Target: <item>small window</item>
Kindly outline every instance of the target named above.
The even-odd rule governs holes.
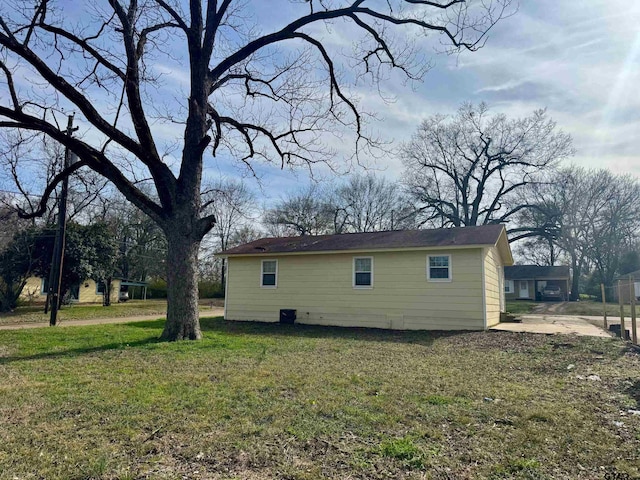
[[[451,281],[451,255],[429,255],[427,259],[427,277],[429,281]]]
[[[47,295],[48,293],[48,278],[46,277],[42,277],[41,280],[41,294]]]
[[[354,288],[369,288],[373,286],[373,257],[354,257],[353,272],[354,270],[353,284]]]
[[[105,283],[101,281],[97,281],[99,282],[96,282],[96,294],[99,295],[103,295],[105,292],[106,286],[105,288]]]
[[[262,260],[261,281],[261,286],[268,288],[277,288],[277,260]]]
[[[507,280],[505,283],[505,288],[504,286],[505,293],[513,293],[514,291],[514,284],[513,280]]]

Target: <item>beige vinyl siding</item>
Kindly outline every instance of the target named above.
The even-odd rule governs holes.
[[[268,257],[278,259],[278,287],[273,289],[260,289],[261,257],[230,257],[228,263],[228,279],[226,305],[226,318],[230,320],[252,320],[272,322],[279,321],[279,309],[296,309],[298,323],[402,329],[478,329],[484,328],[482,273],[482,248],[472,249],[361,253],[340,253],[305,255],[284,255]],[[451,255],[452,282],[428,282],[426,272],[428,255]],[[373,257],[373,288],[363,289],[353,288],[353,257]]]
[[[40,277],[28,277],[26,284],[21,293],[20,298],[26,301],[44,301],[46,297],[46,292],[44,295],[41,293],[42,283]]]
[[[500,322],[501,302],[501,296],[503,296],[502,303],[504,306],[504,291],[502,278],[504,278],[503,267],[498,250],[494,247],[485,249],[484,260],[485,307],[487,314],[486,322],[486,327],[494,326]]]
[[[96,282],[93,280],[87,280],[80,284],[78,303],[103,303],[103,294],[96,294]],[[112,280],[110,295],[112,302],[118,302],[118,294],[120,287],[120,279]]]
[[[22,300],[29,301],[44,302],[46,299],[46,291],[43,295],[41,291],[42,287],[42,281],[41,277],[29,277],[25,286],[20,296]],[[92,280],[86,280],[80,284],[79,291],[79,296],[78,303],[103,303],[103,298],[102,294],[96,294],[96,282]],[[120,280],[116,279],[112,281],[111,294],[111,302],[118,302],[118,293],[120,289]]]

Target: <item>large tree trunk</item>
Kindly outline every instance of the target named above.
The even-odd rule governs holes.
[[[202,337],[199,320],[198,309],[198,279],[197,258],[201,240],[194,238],[185,232],[184,228],[174,228],[166,232],[168,245],[167,262],[167,318],[161,338],[168,341],[183,340],[196,340]]]
[[[581,266],[576,258],[572,254],[572,286],[570,298],[571,301],[577,301],[579,298],[579,283],[581,272]]]

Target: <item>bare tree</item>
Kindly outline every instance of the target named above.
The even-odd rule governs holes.
[[[249,219],[255,204],[255,196],[245,183],[231,180],[221,180],[214,183],[207,193],[203,195],[204,202],[203,209],[216,217],[216,222],[209,235],[215,240],[211,248],[207,249],[206,254],[212,257],[214,253],[231,247],[231,242],[237,232],[244,226]],[[225,284],[225,260],[220,258],[220,282],[223,289]]]
[[[551,167],[559,160],[572,154],[571,137],[556,128],[556,124],[547,117],[544,110],[535,111],[530,117],[512,120],[501,114],[490,116],[487,104],[473,105],[465,102],[454,117],[438,115],[426,119],[403,149],[405,169],[405,181],[420,210],[422,222],[439,226],[469,226],[496,223],[508,223],[519,211],[530,207],[517,202],[519,191],[536,180],[536,175]]]
[[[327,194],[323,189],[316,185],[311,185],[284,198],[273,207],[266,210],[263,216],[263,223],[269,236],[294,236],[331,234],[340,232],[338,225],[340,213],[335,211],[333,205],[328,201]]]
[[[111,227],[112,233],[118,245],[118,258],[117,271],[122,278],[145,282],[152,278],[167,278],[166,258],[167,244],[166,239],[158,225],[141,211],[134,206],[119,199],[110,204],[105,222]]]
[[[523,264],[531,264],[541,266],[554,266],[558,261],[558,249],[554,241],[547,238],[535,237],[528,237],[512,246],[513,252],[516,259],[516,263]]]
[[[561,255],[565,256],[572,269],[572,283],[571,300],[577,300],[580,292],[580,280],[586,268],[595,269],[603,283],[609,286],[620,268],[623,256],[632,249],[640,228],[640,219],[637,214],[640,200],[640,187],[634,178],[627,176],[617,176],[606,170],[588,170],[576,167],[566,167],[553,172],[544,181],[530,187],[527,201],[535,207],[523,222],[534,222],[533,226],[521,228],[536,232],[552,254],[552,263]],[[545,231],[553,234],[540,233]]]
[[[346,87],[348,79],[358,78],[375,83],[391,69],[398,69],[410,79],[420,79],[430,64],[411,47],[411,39],[425,33],[439,34],[446,50],[475,50],[484,44],[486,32],[504,15],[512,0],[465,1],[401,0],[378,2],[363,0],[328,2],[314,0],[269,6],[272,16],[269,26],[260,25],[252,3],[233,0],[188,0],[109,0],[103,4],[76,2],[77,13],[71,16],[57,0],[8,0],[0,8],[0,71],[4,77],[0,99],[0,127],[44,134],[71,149],[80,160],[57,174],[43,189],[42,201],[30,215],[43,215],[48,197],[63,178],[86,166],[108,179],[126,198],[163,228],[168,244],[168,313],[162,339],[200,339],[197,299],[197,261],[200,242],[215,224],[215,215],[202,213],[201,187],[204,157],[225,154],[251,167],[256,160],[277,161],[283,166],[307,165],[331,161],[335,152],[321,136],[329,131],[341,137],[344,127],[354,132],[356,153],[375,143],[364,129],[362,113]],[[353,37],[355,63],[344,57],[324,39],[333,26]],[[184,85],[166,91],[158,64],[186,74]],[[82,135],[68,135],[63,116],[72,111],[85,130]],[[181,129],[178,137],[163,143],[161,131]],[[141,180],[154,186],[152,197],[139,188]],[[166,95],[177,97],[168,105]]]
[[[20,205],[21,211],[32,211],[37,210],[41,195],[34,193],[43,185],[50,184],[63,166],[64,146],[41,135],[25,135],[20,131],[6,129],[0,137],[0,169],[7,172],[13,181],[16,190],[13,194],[13,203]],[[99,201],[109,181],[97,173],[85,167],[75,172],[69,179],[67,202],[67,210],[68,220],[80,221],[89,214],[94,202]],[[51,192],[40,220],[42,224],[55,224],[59,203],[59,188]],[[24,178],[20,178],[20,171],[29,172]]]
[[[370,171],[367,175],[354,175],[345,183],[337,188],[333,201],[335,211],[341,212],[343,216],[344,230],[352,232],[366,232],[410,228],[414,226],[415,210],[403,193],[400,186],[383,178],[377,177]]]
[[[29,226],[29,222],[19,217],[16,208],[14,207],[15,195],[4,192],[0,192],[0,253],[4,251],[17,232],[23,230]]]
[[[592,218],[589,241],[585,246],[586,253],[594,266],[602,283],[608,286],[613,286],[616,274],[620,271],[623,256],[632,249],[637,238],[640,233],[640,217],[639,213],[640,199],[640,185],[636,179],[629,175],[615,175],[606,170],[587,172],[587,184],[582,187],[589,189],[591,195],[596,198],[595,209],[592,213]]]

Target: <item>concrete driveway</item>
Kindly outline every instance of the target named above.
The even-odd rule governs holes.
[[[503,323],[491,328],[494,330],[548,334],[571,334],[581,336],[588,336],[609,338],[613,337],[610,333],[602,328],[602,317],[592,317],[599,320],[599,326],[591,322],[588,318],[579,316],[557,315],[531,314],[519,316],[523,321],[520,323]]]

